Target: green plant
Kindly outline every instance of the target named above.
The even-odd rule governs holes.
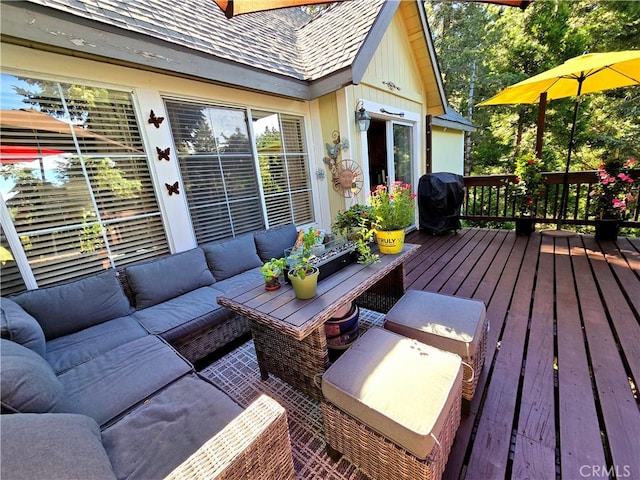
[[[357,256],[358,254],[357,262],[361,264],[368,265],[379,262],[381,257],[377,254],[373,254],[371,250],[371,244],[375,230],[367,219],[361,218],[358,235],[356,242]]]
[[[515,179],[510,184],[510,190],[515,202],[516,211],[521,215],[528,215],[535,216],[539,199],[544,195],[544,180],[542,176],[543,166],[543,162],[531,154],[525,153],[518,156],[516,160]]]
[[[286,258],[272,258],[262,266],[260,271],[266,283],[273,279],[280,277],[286,267]]]
[[[313,248],[319,244],[321,232],[310,227],[305,231],[300,230],[298,239],[288,259],[289,269],[289,274],[296,276],[301,279],[305,279],[308,274],[312,273],[315,268],[312,263],[313,253]]]
[[[364,228],[371,228],[372,218],[372,209],[370,206],[361,204],[355,204],[345,211],[341,211],[336,214],[335,220],[332,226],[332,230],[336,233],[340,234],[345,237],[349,236],[350,230],[355,229],[360,229],[363,225],[364,220]]]
[[[405,228],[412,224],[415,218],[415,200],[416,196],[412,191],[412,185],[400,181],[396,181],[389,187],[383,184],[376,187],[371,193],[369,200],[371,205],[373,218],[373,223],[376,229],[386,231],[400,230]]]
[[[592,189],[589,194],[592,201],[591,206],[591,210],[594,216],[601,219],[623,219],[629,205],[635,198],[631,191],[634,181],[630,175],[635,165],[635,158],[630,158],[625,161],[616,157],[607,160],[598,166],[598,173],[599,181]]]

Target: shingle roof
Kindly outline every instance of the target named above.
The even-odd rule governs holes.
[[[51,8],[80,17],[158,39],[221,58],[301,80],[313,80],[349,66],[361,47],[385,0],[353,0],[335,3],[313,21],[299,7],[242,15],[228,20],[212,0],[29,0],[29,2]]]

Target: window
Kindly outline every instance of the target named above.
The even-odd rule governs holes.
[[[252,116],[256,138],[256,144],[269,225],[271,226],[289,223],[303,224],[313,221],[312,197],[308,166],[308,155],[305,147],[302,117],[258,111],[253,111]]]
[[[134,262],[168,252],[166,236],[147,165],[147,161],[129,93],[97,87],[2,75],[1,100],[1,136],[0,191],[38,287]],[[3,295],[15,287],[6,285],[3,274]]]
[[[292,222],[300,224],[313,221],[311,189],[308,168],[308,155],[304,141],[303,118],[271,112],[251,111],[238,108],[218,107],[166,99],[166,106],[179,161],[182,178],[196,239],[201,244],[235,236],[264,228]],[[253,122],[253,129],[249,129],[249,117]],[[264,194],[264,208],[260,188]],[[258,155],[256,162],[254,148]]]

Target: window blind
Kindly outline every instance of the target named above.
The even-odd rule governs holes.
[[[0,114],[2,143],[1,165],[3,197],[38,285],[44,286],[169,252],[164,227],[151,180],[143,145],[129,93],[97,87],[2,75],[2,110]]]
[[[182,178],[196,239],[201,244],[232,237],[264,228],[258,183],[248,129],[246,111],[239,109],[218,107],[167,100],[166,107],[179,161]]]

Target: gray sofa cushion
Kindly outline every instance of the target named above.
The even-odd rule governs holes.
[[[118,478],[135,479],[163,478],[241,413],[243,409],[230,399],[227,395],[193,373],[172,383],[103,431],[103,442]]]
[[[0,373],[0,393],[3,412],[39,413],[68,411],[68,402],[62,386],[45,360],[35,352],[23,346],[5,339],[0,339],[1,368]]]
[[[47,479],[66,480],[90,479],[101,480],[112,480],[116,478],[112,470],[110,462],[101,442],[101,434],[96,422],[85,416],[70,414],[16,414],[0,416],[0,450],[1,454],[0,477],[4,479],[21,480]]]
[[[216,297],[222,293],[226,293],[237,288],[247,285],[254,284],[263,284],[264,282],[262,274],[260,272],[260,267],[251,269],[224,280],[217,282],[212,286],[208,287],[216,292]]]
[[[147,331],[160,335],[169,342],[182,338],[207,326],[212,327],[231,316],[229,310],[218,305],[216,299],[220,292],[214,289],[215,285],[208,287],[203,287],[157,305],[133,313],[134,318],[142,324]]]
[[[223,280],[253,268],[262,266],[263,263],[257,253],[253,235],[244,235],[227,241],[202,245],[201,247],[205,253],[208,265],[214,276],[217,281]]]
[[[148,335],[144,328],[132,317],[128,316],[110,320],[101,324],[93,326],[76,333],[57,338],[47,342],[47,353],[45,358],[56,374],[59,374],[74,367],[90,360],[112,349],[131,341]]]
[[[149,335],[122,345],[59,375],[58,377],[69,397],[71,412],[88,415],[102,425],[132,407],[169,383],[192,370],[192,366],[158,337]]]
[[[42,288],[25,292],[12,298],[39,322],[47,340],[78,331],[111,319],[128,315],[133,311],[127,298],[117,278],[115,271],[110,270],[105,272],[65,284],[51,287]]]
[[[288,248],[293,247],[297,239],[298,233],[295,224],[289,224],[275,227],[262,231],[254,233],[254,239],[259,257],[264,263],[272,258],[279,258],[284,256],[284,250]]]
[[[210,285],[216,281],[207,265],[204,253],[200,248],[176,254],[154,261],[138,265],[127,267],[125,271],[130,285],[135,295],[136,309],[140,310],[152,306],[202,287]]]
[[[0,328],[0,337],[13,341],[30,349],[44,357],[46,353],[46,348],[44,332],[36,319],[30,315],[18,304],[8,298],[2,298],[0,301],[0,315],[1,319]]]

